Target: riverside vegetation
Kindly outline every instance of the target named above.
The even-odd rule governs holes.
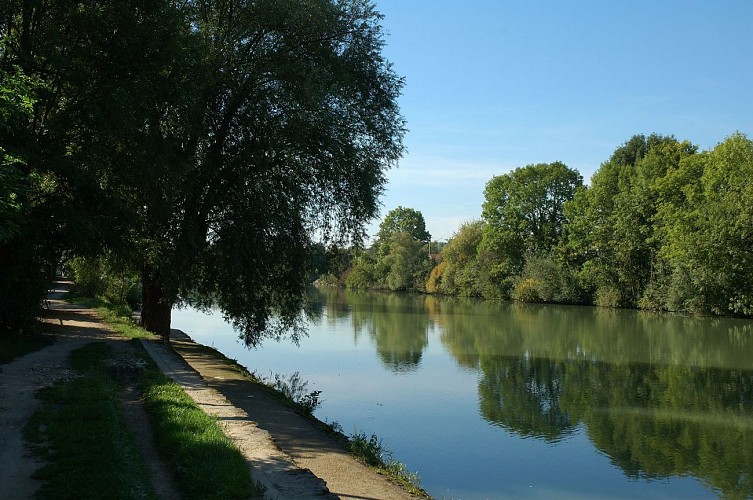
[[[373,244],[368,249],[336,248],[320,249],[321,282],[359,289],[367,288],[508,299],[525,302],[582,304],[721,315],[753,316],[753,184],[753,141],[737,132],[709,151],[699,152],[697,146],[670,136],[636,135],[615,150],[592,177],[590,185],[584,185],[578,172],[559,162],[529,165],[491,179],[486,186],[480,220],[465,223],[447,243],[430,241],[421,212],[400,206],[388,213]]]
[[[235,360],[210,347],[202,346],[200,348],[227,362],[248,379],[265,387],[280,401],[335,434],[356,459],[398,483],[407,491],[420,497],[428,496],[421,487],[418,473],[412,472],[401,462],[395,459],[391,452],[374,433],[367,439],[364,431],[355,431],[349,437],[337,422],[323,423],[312,415],[321,403],[321,391],[308,391],[308,382],[302,379],[298,372],[288,375],[277,374],[266,377],[249,370]],[[200,426],[207,426],[207,433],[214,435],[216,426],[210,427],[211,418],[206,416],[177,385],[166,380],[147,357],[151,377],[168,385],[153,384],[151,391],[146,394],[148,402],[150,394],[156,394],[160,398],[165,398],[164,394],[176,404],[180,401],[185,403],[186,412],[183,416],[176,414],[169,419],[163,418],[155,430],[169,436],[165,456],[172,456],[172,447],[182,447],[181,440],[186,437],[170,429],[170,423],[182,429],[192,420],[199,420]],[[130,317],[130,308],[121,302],[114,302],[73,294],[73,301],[93,308],[117,332],[129,338],[144,338],[152,335],[134,324]],[[203,469],[193,464],[184,464],[187,477],[195,480],[201,476],[192,474]],[[234,456],[228,456],[227,460],[234,460]],[[190,415],[190,420],[185,420],[185,415]]]

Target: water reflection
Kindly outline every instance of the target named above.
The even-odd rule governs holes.
[[[379,358],[393,372],[417,370],[428,343],[429,328],[439,328],[441,343],[459,365],[478,372],[479,413],[486,421],[521,436],[556,444],[583,427],[592,443],[630,478],[656,479],[692,475],[712,489],[731,497],[753,497],[753,327],[750,321],[713,318],[697,318],[589,308],[505,304],[433,297],[365,294],[329,290],[320,293],[328,317],[351,317],[355,335],[367,334],[374,340]]]
[[[423,297],[363,292],[349,293],[350,303],[352,307],[352,320],[354,331],[366,331],[375,342],[378,355],[386,367],[393,372],[409,372],[417,369],[421,362],[422,354],[428,343],[428,332],[430,321],[426,313]]]

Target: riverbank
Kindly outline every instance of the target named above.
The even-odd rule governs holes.
[[[264,485],[267,498],[413,498],[410,494],[352,458],[333,435],[320,428],[311,420],[294,412],[282,402],[270,396],[264,388],[243,376],[233,364],[214,351],[196,343],[180,332],[174,331],[171,347],[161,344],[155,339],[143,339],[141,343],[165,374],[177,381],[205,412],[216,417],[226,434],[233,440],[244,455],[256,481]],[[21,428],[39,406],[34,395],[39,388],[68,374],[65,358],[72,350],[95,341],[119,342],[123,339],[112,331],[91,309],[71,305],[58,298],[53,298],[45,321],[50,327],[47,335],[55,335],[58,341],[54,344],[2,366],[0,377],[3,407],[0,411],[2,433],[0,437],[3,464],[14,464],[13,468],[2,466],[0,474],[0,495],[4,498],[19,498],[31,496],[39,484],[31,477],[40,464],[29,455],[23,444]],[[47,367],[44,377],[30,378],[28,372],[43,365]],[[147,421],[136,427],[149,428]]]

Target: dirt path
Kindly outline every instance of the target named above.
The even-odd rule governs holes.
[[[165,373],[176,380],[207,413],[217,416],[226,432],[237,444],[248,460],[254,479],[267,487],[266,498],[332,498],[401,499],[414,497],[356,461],[346,453],[336,439],[270,396],[262,389],[247,380],[218,356],[212,355],[180,332],[174,331],[171,348],[155,341],[142,341],[143,345]],[[50,309],[44,321],[57,343],[0,366],[0,499],[31,498],[40,485],[30,477],[41,466],[26,450],[22,436],[23,425],[41,405],[34,395],[37,390],[71,374],[66,361],[70,352],[92,341],[105,341],[113,345],[117,359],[126,360],[134,355],[133,346],[111,330],[91,310],[72,305],[60,299],[66,287],[62,286],[49,298]],[[126,381],[123,399],[126,418],[149,469],[155,491],[164,499],[180,498],[168,470],[153,448],[148,419],[138,394]]]
[[[93,341],[106,341],[114,347],[116,359],[125,360],[135,357],[134,347],[122,337],[112,331],[91,310],[70,304],[60,299],[67,289],[67,283],[59,283],[48,299],[49,309],[44,316],[45,330],[57,338],[54,344],[0,366],[0,499],[23,499],[33,497],[40,484],[31,477],[42,464],[29,453],[23,440],[22,431],[27,420],[40,408],[41,402],[34,396],[37,390],[72,375],[68,363],[68,356],[74,350]],[[176,488],[166,466],[157,455],[151,440],[151,430],[142,402],[133,385],[126,382],[123,397],[126,420],[141,452],[145,457],[155,491],[165,500],[179,498]]]

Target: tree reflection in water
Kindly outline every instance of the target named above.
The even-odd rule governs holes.
[[[480,415],[489,423],[519,435],[555,443],[567,439],[582,427],[593,444],[630,478],[658,479],[691,475],[728,497],[753,497],[753,371],[750,366],[753,349],[753,324],[745,321],[714,318],[693,318],[640,312],[574,307],[522,305],[429,296],[401,296],[338,290],[321,292],[329,315],[344,317],[345,309],[332,303],[347,302],[356,335],[368,335],[375,343],[379,359],[393,373],[418,369],[432,328],[438,328],[442,344],[461,367],[479,372],[478,392]]]

